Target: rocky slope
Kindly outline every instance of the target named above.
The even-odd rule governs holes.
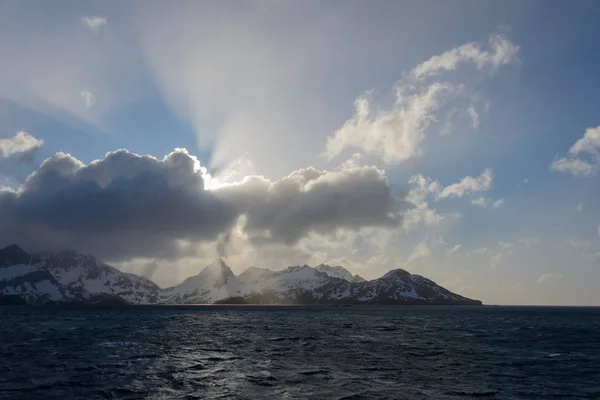
[[[149,279],[122,272],[89,256],[81,255],[71,251],[65,251],[49,254],[30,254],[14,245],[0,250],[0,304],[92,303],[161,304],[202,304],[225,303],[248,304],[430,304],[477,305],[482,303],[453,293],[425,278],[400,269],[393,270],[378,279],[367,281],[339,266],[333,267],[322,264],[315,268],[306,265],[289,267],[281,271],[274,271],[253,267],[236,276],[222,260],[217,260],[196,275],[188,278],[179,285],[162,290]]]

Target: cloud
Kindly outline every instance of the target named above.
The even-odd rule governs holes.
[[[563,275],[559,273],[545,273],[540,276],[537,280],[537,284],[542,284],[558,280],[563,278]]]
[[[459,183],[452,184],[446,187],[439,193],[438,197],[442,199],[457,197],[461,197],[467,194],[471,194],[476,192],[487,191],[491,189],[493,180],[493,174],[492,170],[488,168],[478,177],[465,176]]]
[[[102,27],[106,25],[107,21],[106,18],[99,16],[84,16],[81,18],[81,22],[90,29],[95,32],[98,32]]]
[[[96,104],[96,100],[94,96],[91,92],[87,91],[82,91],[81,90],[80,95],[83,100],[86,107],[86,108],[90,109]]]
[[[413,251],[409,256],[406,261],[406,264],[408,264],[419,259],[425,258],[430,256],[431,255],[431,251],[427,245],[426,243],[422,242],[415,247]]]
[[[438,225],[445,217],[435,211],[437,210],[431,208],[427,200],[431,197],[435,203],[448,198],[461,197],[483,191],[487,191],[491,189],[493,180],[493,174],[491,169],[487,169],[478,177],[467,176],[461,179],[460,182],[443,187],[439,182],[420,174],[412,176],[409,180],[410,189],[404,199],[413,206],[404,213],[404,226],[407,231],[422,221],[427,225]],[[472,200],[472,204],[479,206],[484,207],[491,203],[496,208],[500,207],[503,203],[503,199],[495,201],[482,197]],[[460,217],[460,214],[454,214],[453,217]]]
[[[444,71],[449,71],[456,70],[461,63],[472,62],[479,69],[489,66],[493,71],[497,70],[500,66],[514,62],[520,47],[511,42],[503,36],[498,34],[490,37],[489,42],[490,51],[482,50],[479,44],[475,43],[468,43],[435,56],[414,68],[411,72],[411,75],[419,79],[437,75]]]
[[[494,208],[499,208],[504,204],[504,200],[503,198],[494,201],[494,200],[490,198],[481,197],[474,199],[470,202],[474,205],[484,208],[491,204]]]
[[[404,226],[407,231],[422,221],[427,225],[436,225],[440,223],[444,217],[437,213],[435,209],[431,209],[427,201],[428,197],[440,191],[440,186],[439,182],[434,181],[429,178],[419,174],[410,178],[409,183],[412,186],[405,199],[414,206],[406,212],[404,218]]]
[[[553,161],[550,166],[550,170],[560,172],[568,172],[575,176],[591,176],[596,174],[600,160],[600,126],[593,128],[587,128],[583,137],[576,141],[569,150],[567,156],[562,158],[558,158]],[[586,154],[590,157],[587,159],[580,158]]]
[[[479,255],[488,253],[488,251],[489,251],[487,247],[481,247],[474,250],[472,250],[468,253],[475,254]]]
[[[485,197],[482,197],[472,200],[472,204],[483,208],[487,207],[488,203],[488,199],[484,198]]]
[[[562,158],[554,161],[551,165],[551,170],[559,172],[568,172],[575,176],[590,176],[595,174],[597,169],[597,164],[588,162],[577,158],[571,159],[566,158]]]
[[[467,112],[471,120],[471,125],[473,129],[477,129],[479,127],[480,121],[479,115],[477,111],[473,105],[472,105],[467,108]]]
[[[25,154],[30,154],[38,150],[44,143],[44,141],[36,138],[26,132],[21,131],[11,138],[0,138],[0,157],[9,157],[18,154],[24,155]]]
[[[599,127],[586,129],[584,136],[580,139],[570,148],[569,153],[572,154],[578,154],[584,152],[596,154],[600,148],[600,125]]]
[[[434,114],[441,106],[442,98],[453,89],[452,85],[445,83],[436,83],[419,90],[412,90],[408,87],[400,86],[396,87],[396,101],[392,109],[386,110],[379,110],[372,105],[372,101],[368,95],[358,98],[355,103],[356,112],[333,136],[327,139],[326,148],[326,153],[330,159],[339,155],[347,148],[359,148],[368,154],[378,156],[385,162],[389,164],[397,163],[423,154],[420,146],[425,138],[425,131],[434,118]]]
[[[32,249],[51,249],[69,247],[107,259],[126,259],[134,257],[174,258],[183,256],[186,251],[194,251],[194,243],[228,242],[231,230],[237,225],[253,244],[277,243],[292,245],[313,232],[326,233],[341,229],[358,229],[369,226],[394,228],[401,224],[404,211],[409,205],[393,196],[384,172],[374,167],[359,167],[341,171],[323,171],[312,168],[297,170],[281,180],[272,181],[259,176],[248,177],[239,182],[208,190],[204,184],[211,178],[198,160],[184,149],[177,149],[161,159],[133,154],[125,150],[118,150],[86,165],[69,154],[59,153],[44,161],[17,190],[3,190],[0,195],[0,244],[17,243]]]
[[[456,48],[434,57],[417,66],[406,76],[395,85],[395,102],[389,107],[376,104],[370,91],[355,100],[355,113],[327,140],[325,154],[331,159],[338,156],[347,149],[358,149],[370,155],[378,157],[387,164],[395,164],[423,155],[422,144],[431,125],[438,121],[443,121],[442,134],[450,133],[453,119],[460,111],[469,117],[473,129],[477,129],[480,123],[479,115],[473,103],[477,99],[477,95],[470,95],[465,83],[452,83],[448,81],[428,81],[424,78],[437,76],[442,72],[456,69],[463,62],[471,61],[480,69],[487,65],[491,66],[493,72],[500,66],[514,61],[519,48],[500,35],[495,35],[490,38],[491,52],[483,51],[474,42]],[[466,100],[471,105],[465,106],[460,102]]]
[[[452,249],[448,250],[447,255],[449,256],[453,254],[459,250],[461,247],[462,249],[462,245],[458,244],[459,245],[455,245]]]
[[[408,208],[408,204],[393,197],[384,172],[374,167],[356,167],[348,169],[335,171],[322,171],[312,168],[298,170],[278,181],[273,181],[257,176],[245,178],[242,182],[224,187],[215,191],[218,197],[228,201],[247,217],[245,230],[258,240],[277,241],[292,244],[312,231],[320,233],[330,232],[338,228],[356,229],[367,226],[398,227],[402,220],[402,211]]]

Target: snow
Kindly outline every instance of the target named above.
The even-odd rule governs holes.
[[[405,297],[417,299],[423,299],[423,297],[417,294],[414,288],[411,289],[413,290],[408,291],[396,292],[395,295],[396,300],[399,297]]]
[[[43,293],[48,295],[51,300],[60,300],[64,297],[62,295],[56,286],[49,281],[48,280],[44,280],[39,282],[35,284],[35,286],[39,292]]]
[[[236,277],[227,265],[219,259],[204,268],[198,275],[190,277],[177,286],[162,291],[149,279],[122,272],[108,265],[98,262],[92,257],[63,252],[45,257],[36,265],[13,265],[0,268],[0,282],[6,282],[0,294],[16,294],[27,297],[28,301],[35,301],[42,296],[56,301],[77,299],[103,293],[118,295],[131,303],[146,304],[157,299],[167,304],[181,303],[194,304],[211,303],[231,297],[243,297],[255,294],[270,293],[281,299],[297,299],[299,295],[307,296],[315,301],[359,301],[368,302],[386,300],[419,299],[423,300],[440,299],[463,299],[421,276],[411,274],[401,269],[393,270],[376,280],[361,282],[350,282],[353,278],[352,274],[342,267],[332,267],[323,264],[315,268],[306,265],[289,267],[283,270],[274,272],[263,268],[251,267]],[[46,279],[40,282],[26,281],[16,285],[9,283],[15,278],[34,271],[51,274],[54,279]],[[425,297],[418,295],[426,289],[429,294]],[[56,265],[50,269],[46,265]]]
[[[343,279],[347,281],[352,281],[353,275],[349,271],[344,268],[339,266],[332,267],[328,265],[322,264],[314,268],[318,271],[326,273],[328,276]]]
[[[19,265],[15,265],[7,266],[0,268],[0,280],[8,281],[16,277],[22,276],[26,274],[36,270],[38,268],[34,265],[17,264]]]

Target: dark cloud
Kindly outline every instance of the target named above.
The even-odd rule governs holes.
[[[311,168],[299,170],[278,181],[272,182],[260,177],[248,178],[238,185],[220,189],[216,195],[227,200],[246,216],[245,230],[257,241],[272,241],[293,244],[310,232],[328,233],[340,228],[356,229],[367,226],[383,226],[392,227],[401,224],[401,211],[406,208],[406,203],[393,197],[385,175],[382,171],[374,167],[359,167],[338,171],[321,171]]]
[[[268,241],[293,244],[312,231],[329,232],[339,228],[360,228],[366,226],[397,226],[401,220],[400,213],[404,203],[394,198],[383,172],[373,167],[364,167],[332,172],[322,171],[310,168],[296,171],[285,178],[275,182],[259,177],[250,177],[237,184],[213,190],[205,190],[206,171],[188,151],[178,149],[161,159],[136,155],[124,150],[108,153],[105,158],[86,165],[67,154],[59,153],[43,162],[16,192],[6,189],[0,192],[0,244],[17,243],[30,249],[52,249],[67,247],[113,260],[140,257],[176,258],[182,255],[178,240],[197,242],[227,241],[228,234],[240,216],[244,216],[246,233],[257,243]]]

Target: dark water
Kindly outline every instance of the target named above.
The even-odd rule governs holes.
[[[0,308],[0,399],[122,399],[221,398],[244,399],[268,398],[357,399],[420,399],[494,398],[505,399],[600,399],[600,309],[554,308],[327,307],[228,307],[165,307],[81,308],[77,309],[10,307]]]

